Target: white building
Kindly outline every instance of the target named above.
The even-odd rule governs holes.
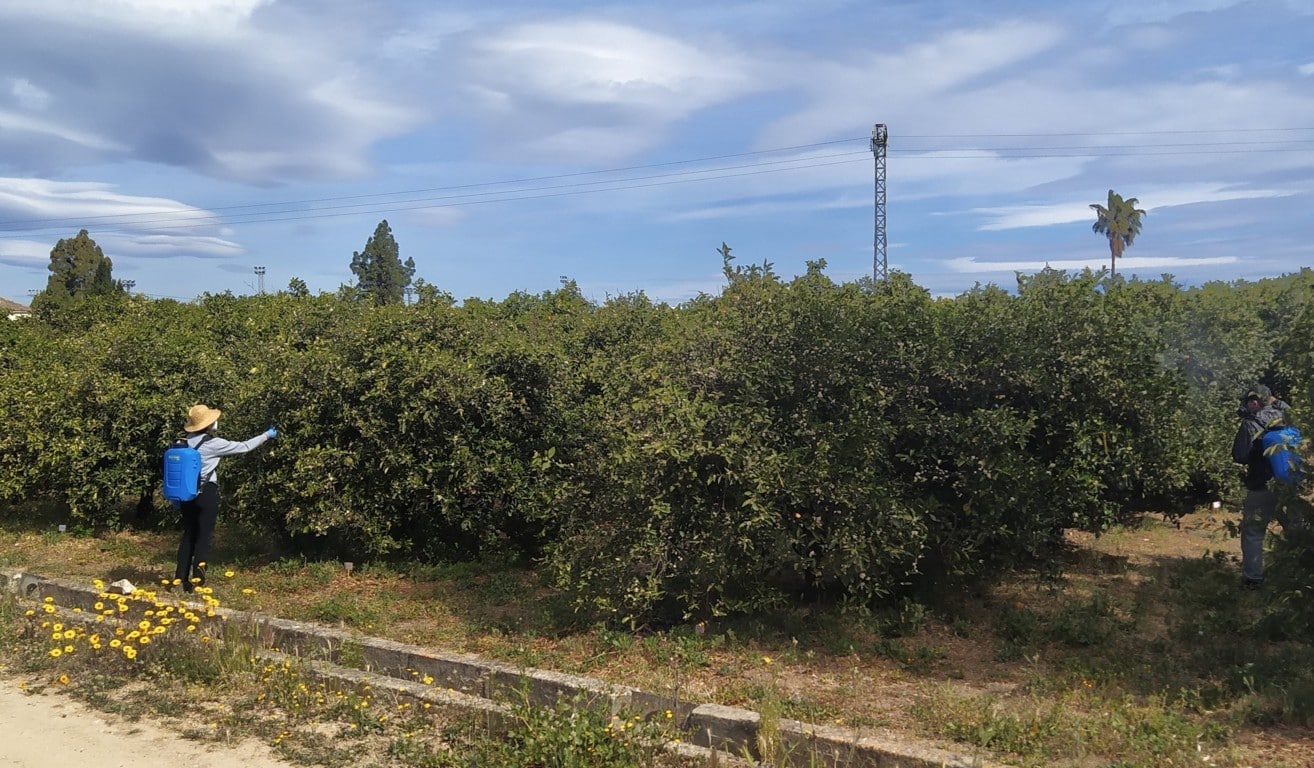
[[[32,314],[29,307],[7,299],[0,297],[0,310],[7,314],[8,318],[12,320],[18,318],[27,317]]]

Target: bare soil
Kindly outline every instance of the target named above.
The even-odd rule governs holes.
[[[948,613],[937,612],[910,622],[906,633],[811,631],[805,622],[792,634],[787,626],[746,631],[742,625],[707,625],[707,637],[735,637],[733,642],[684,645],[677,636],[660,633],[611,633],[557,631],[542,621],[547,594],[530,574],[506,588],[505,600],[489,599],[497,575],[483,572],[462,580],[432,580],[381,569],[357,568],[354,573],[336,564],[307,564],[300,569],[258,554],[258,543],[225,540],[222,525],[213,573],[221,573],[229,562],[238,573],[228,581],[214,579],[225,605],[350,626],[368,634],[605,679],[692,701],[711,701],[756,709],[765,691],[787,703],[786,715],[821,723],[927,738],[917,713],[932,691],[1006,698],[1083,653],[1070,648],[1028,647],[1023,654],[1006,655],[994,626],[1000,612],[1009,609],[1051,616],[1075,596],[1104,593],[1116,612],[1135,604],[1138,643],[1166,639],[1174,586],[1164,574],[1176,564],[1199,559],[1234,559],[1239,543],[1228,535],[1225,522],[1237,513],[1227,509],[1198,511],[1175,524],[1151,517],[1141,526],[1099,535],[1069,533],[1072,552],[1059,581],[1038,573],[1019,577],[963,600]],[[128,578],[147,585],[168,574],[176,534],[131,532],[82,537],[0,529],[0,565],[79,580]],[[1241,766],[1314,766],[1314,729],[1303,727],[1261,727],[1230,722],[1233,749],[1244,756]]]
[[[94,710],[72,698],[54,693],[29,693],[21,686],[22,680],[0,671],[0,720],[4,737],[0,739],[0,764],[12,768],[67,768],[74,765],[93,765],[99,768],[228,768],[238,765],[248,768],[286,768],[291,764],[275,758],[265,745],[252,740],[233,745],[196,742],[183,738],[177,731],[159,723],[146,720],[130,721]]]

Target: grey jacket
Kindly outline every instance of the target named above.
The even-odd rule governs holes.
[[[243,442],[236,442],[202,432],[188,434],[186,438],[189,445],[199,451],[202,460],[201,481],[218,484],[217,468],[221,457],[248,453],[262,445],[269,439],[268,434],[264,432]]]

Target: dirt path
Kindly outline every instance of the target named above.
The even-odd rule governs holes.
[[[275,758],[265,746],[254,741],[231,747],[188,740],[160,725],[146,721],[131,722],[96,711],[68,697],[54,693],[30,694],[20,689],[18,679],[0,677],[0,764],[10,768],[67,768],[71,765],[94,765],[100,768],[224,768],[239,765],[248,768],[287,768],[293,764]]]

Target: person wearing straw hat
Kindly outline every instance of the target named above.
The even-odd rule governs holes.
[[[196,498],[181,504],[183,528],[177,559],[174,584],[181,585],[184,591],[190,592],[205,584],[205,569],[218,514],[219,496],[217,468],[222,457],[247,453],[259,447],[278,434],[274,427],[243,442],[230,441],[217,436],[218,421],[223,411],[198,403],[190,408],[184,429],[188,445],[198,450],[201,456],[201,468],[199,492]]]

